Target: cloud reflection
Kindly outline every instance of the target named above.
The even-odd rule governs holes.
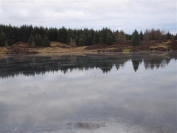
[[[176,77],[175,60],[171,60],[165,68],[160,68],[156,70],[145,70],[144,65],[145,65],[145,61],[138,66],[138,71],[134,72],[132,68],[133,64],[128,58],[125,65],[117,71],[117,64],[113,65],[109,73],[104,74],[99,67],[94,67],[94,69],[83,69],[73,68],[72,71],[68,71],[64,74],[62,70],[56,71],[50,71],[33,76],[28,76],[21,74],[18,75],[13,78],[0,79],[0,96],[1,94],[0,103],[0,123],[0,132],[12,132],[16,131],[31,132],[72,132],[70,131],[79,132],[88,132],[92,131],[97,132],[106,132],[121,131],[125,133],[130,129],[133,133],[138,132],[142,132],[146,133],[151,132],[157,133],[161,131],[166,132],[176,132],[177,122],[177,103],[176,105],[177,98]],[[97,129],[81,129],[74,126],[81,123],[94,125],[101,124],[106,126],[101,126]],[[132,58],[134,59],[140,61],[136,58]],[[149,60],[144,58],[143,60]],[[80,65],[79,68],[83,68]],[[73,64],[77,66],[74,62]]]

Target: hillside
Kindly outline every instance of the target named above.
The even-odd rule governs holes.
[[[56,42],[52,42],[50,43],[50,47],[38,47],[40,46],[32,47],[28,46],[28,44],[24,42],[18,42],[8,47],[0,47],[0,53],[3,54],[19,54],[23,53],[27,54],[44,53],[65,53],[84,52],[129,52],[148,51],[170,51],[177,50],[177,41],[171,41],[167,40],[169,41],[152,41],[146,42],[142,41],[140,45],[136,46],[132,46],[130,41],[124,42],[125,43],[120,43],[114,42],[113,45],[101,44],[96,44],[88,46],[72,47],[68,45],[62,43]]]

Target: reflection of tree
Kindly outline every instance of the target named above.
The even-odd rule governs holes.
[[[101,66],[100,67],[104,74],[105,73],[109,73],[107,72],[111,71],[113,64],[106,62],[104,62],[100,64]]]
[[[120,59],[117,59],[115,63],[114,63],[116,67],[117,71],[120,67],[124,67],[125,62],[129,61],[128,60],[128,58],[124,58]]]
[[[59,70],[65,73],[74,69],[85,70],[87,70],[95,68],[99,68],[104,72],[110,72],[114,64],[118,71],[119,67],[123,67],[126,62],[131,59],[132,61],[134,70],[137,71],[138,68],[140,63],[144,60],[144,65],[146,69],[150,68],[150,69],[162,67],[164,67],[169,63],[171,58],[177,58],[177,54],[168,53],[162,56],[158,56],[159,54],[155,55],[147,54],[149,55],[143,54],[139,54],[133,53],[135,54],[124,54],[122,53],[110,55],[101,54],[103,55],[91,54],[82,56],[80,55],[69,56],[71,55],[60,56],[17,56],[5,58],[1,58],[0,61],[0,77],[5,78],[12,76],[12,77],[16,75],[21,74],[28,76],[33,76],[37,74],[43,74],[50,71],[54,72]]]
[[[86,70],[94,68],[99,68],[104,72],[109,72],[112,68],[114,64],[122,66],[129,59],[123,59],[122,57],[121,61],[117,56],[113,56],[101,55],[103,56],[97,55],[75,56],[70,56],[67,55],[63,56],[56,57],[44,56],[35,56],[29,57],[31,56],[20,57],[14,58],[16,57],[10,57],[6,59],[0,59],[0,65],[1,63],[0,70],[0,77],[3,77],[14,76],[19,74],[23,74],[27,76],[32,75],[44,73],[50,71],[57,71],[59,70],[65,73],[69,70],[70,71],[74,70],[72,69]]]
[[[158,70],[159,67],[164,68],[167,64],[168,66],[168,62],[169,63],[171,59],[169,58],[170,59],[165,59],[156,58],[152,59],[148,59],[144,60],[144,65],[146,69],[152,69],[157,68]]]
[[[139,69],[138,68],[142,61],[142,58],[138,57],[134,57],[134,55],[131,60],[132,60],[133,67],[135,72]]]

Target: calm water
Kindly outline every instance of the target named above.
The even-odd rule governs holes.
[[[64,55],[14,55],[4,56],[0,55],[0,133],[59,133],[114,133],[177,133],[177,53],[168,52],[170,53],[157,53],[107,54]]]

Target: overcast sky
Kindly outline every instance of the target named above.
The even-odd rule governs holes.
[[[112,28],[110,29],[115,30],[123,30],[127,33],[131,33],[135,30],[133,29],[142,30],[154,28],[157,29],[157,28],[169,31],[175,35],[177,32],[177,0],[0,0],[0,24],[10,24],[13,26],[20,26],[26,24],[28,25],[48,27],[55,27],[59,28],[63,26],[67,28],[87,28],[100,29],[104,27]]]

